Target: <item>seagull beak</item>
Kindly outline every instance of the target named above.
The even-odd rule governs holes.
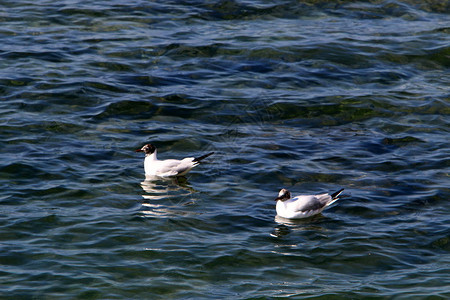
[[[136,149],[135,152],[143,152],[143,150],[141,149]]]

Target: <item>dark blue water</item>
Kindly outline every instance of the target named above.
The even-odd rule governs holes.
[[[2,1],[0,8],[0,299],[261,299],[282,298],[347,299],[351,298],[442,299],[450,297],[449,106],[450,7],[448,1],[143,1]],[[274,199],[283,186],[294,194],[329,192],[345,187],[345,196],[336,205],[313,218],[290,222],[276,218]],[[181,158],[216,151],[184,179],[144,182],[143,157],[133,151],[149,141],[158,146],[160,158]]]

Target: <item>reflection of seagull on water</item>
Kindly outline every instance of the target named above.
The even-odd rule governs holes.
[[[330,195],[326,193],[325,194],[311,195],[301,195],[291,198],[290,192],[286,189],[281,189],[275,201],[277,201],[276,206],[277,215],[284,218],[291,219],[297,219],[309,217],[320,213],[326,208],[338,200],[340,195],[344,189],[342,189]]]
[[[141,211],[145,216],[166,217],[177,215],[193,214],[180,208],[193,204],[196,202],[188,196],[196,192],[189,184],[185,177],[169,177],[147,176],[145,181],[141,182],[141,186],[145,193],[141,196],[146,200],[142,205],[142,209]]]
[[[147,194],[141,196],[145,199],[160,200],[168,197],[170,193],[175,192],[179,192],[186,191],[187,193],[179,195],[185,196],[196,192],[196,190],[190,186],[189,182],[187,181],[186,177],[174,177],[164,178],[157,176],[147,176],[145,181],[141,182],[141,187]]]
[[[141,149],[137,149],[136,152],[144,152],[145,154],[144,167],[146,176],[158,176],[165,177],[178,176],[182,176],[188,173],[192,168],[196,166],[204,159],[215,152],[212,152],[196,158],[192,157],[185,158],[181,160],[172,159],[162,160],[157,160],[157,151],[155,146],[151,144],[145,144]]]

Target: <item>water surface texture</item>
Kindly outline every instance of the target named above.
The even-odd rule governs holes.
[[[325,1],[250,1],[73,1],[69,0],[37,1],[1,1],[0,11],[0,299],[269,299],[273,298],[346,299],[352,298],[439,299],[450,298],[450,188],[449,103],[450,10],[448,1]],[[335,205],[314,218],[291,222],[276,218],[274,199],[281,188],[288,188],[293,194],[329,192],[345,187],[345,196]],[[158,146],[160,158],[180,158],[216,152],[183,179],[144,181],[143,155],[133,151],[149,141]]]

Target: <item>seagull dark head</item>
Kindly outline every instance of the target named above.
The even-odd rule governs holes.
[[[290,199],[291,197],[291,196],[290,192],[286,189],[282,188],[284,189],[281,189],[279,193],[277,199],[276,197],[275,201],[281,200],[279,201],[285,201]]]
[[[147,155],[151,155],[152,154],[156,151],[156,147],[154,145],[150,144],[147,144],[142,147],[142,148],[135,150],[137,152],[143,152]]]

